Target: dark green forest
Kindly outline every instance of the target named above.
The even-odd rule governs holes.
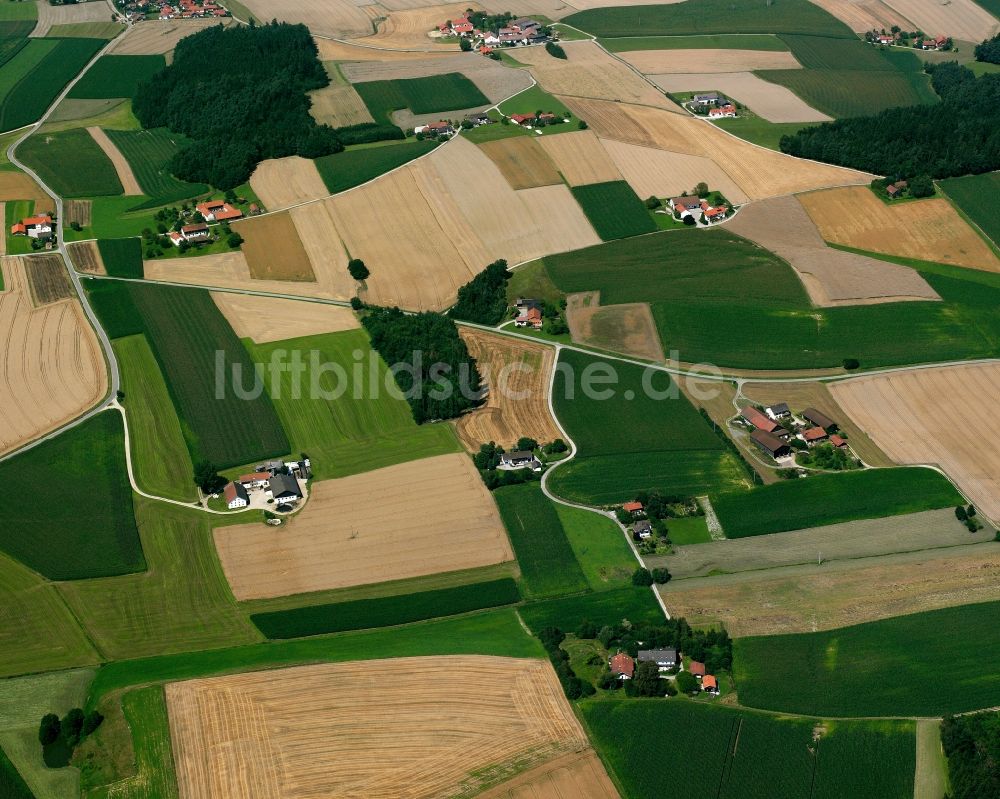
[[[985,712],[971,715],[945,718],[942,724],[942,744],[949,763],[950,799],[994,799],[1000,795],[1000,714],[993,712]]]
[[[276,23],[260,26],[210,27],[179,41],[172,64],[139,85],[132,108],[144,128],[166,127],[194,140],[175,155],[170,163],[171,172],[181,179],[230,189],[246,181],[260,160],[296,155],[312,158],[341,151],[345,147],[334,128],[317,124],[309,113],[311,100],[306,93],[330,84],[308,29],[303,25]]]
[[[488,325],[497,325],[506,315],[508,306],[506,296],[507,283],[511,274],[508,269],[506,260],[500,259],[488,265],[486,269],[458,290],[457,301],[448,314],[453,318]]]
[[[409,403],[414,419],[418,424],[433,420],[454,418],[481,403],[478,395],[481,379],[476,363],[452,320],[438,313],[406,314],[396,307],[391,309],[374,307],[367,312],[362,321],[371,338],[372,345],[393,372],[397,383]]]
[[[977,61],[998,64],[1000,64],[1000,33],[990,39],[985,40],[975,47],[974,54]]]
[[[880,174],[907,177],[922,174],[938,179],[985,172],[1000,169],[1000,74],[988,74],[977,79],[972,71],[954,62],[925,66],[941,103],[889,109],[872,116],[843,119],[804,129],[793,135],[783,136],[780,143],[781,150],[789,154]]]

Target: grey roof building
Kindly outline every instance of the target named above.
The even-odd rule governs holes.
[[[296,478],[292,476],[283,474],[275,474],[270,478],[269,483],[271,494],[276,501],[282,500],[301,499],[303,495],[300,490]]]
[[[663,648],[665,649],[642,650],[638,651],[638,660],[641,662],[654,662],[662,668],[671,668],[677,665],[678,659],[678,651],[674,648]]]

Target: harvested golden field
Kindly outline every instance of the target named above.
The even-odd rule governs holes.
[[[130,164],[106,134],[100,127],[91,126],[86,129],[90,135],[111,161],[124,190],[125,196],[142,195],[143,191],[135,176]]]
[[[318,48],[319,56],[322,61],[354,62],[367,61],[375,61],[380,62],[425,59],[430,60],[451,57],[455,53],[442,49],[438,52],[422,52],[403,50],[385,50],[368,46],[330,39],[314,38]],[[372,31],[370,26],[367,30]]]
[[[78,271],[84,273],[105,275],[106,271],[96,241],[88,241],[67,244],[67,252],[74,267]]]
[[[774,252],[787,261],[799,275],[813,303],[821,307],[915,300],[939,300],[939,296],[916,270],[865,256],[833,249],[826,244],[815,225],[796,197],[790,196],[756,202],[745,207],[727,224],[728,229]]]
[[[555,166],[539,142],[529,137],[513,137],[485,143],[479,146],[506,178],[511,188],[515,190],[560,184],[562,180]]]
[[[25,257],[22,262],[33,306],[37,308],[75,296],[62,257],[54,253]]]
[[[309,92],[312,103],[309,112],[317,122],[335,127],[340,127],[375,122],[357,91],[351,85],[332,83],[328,87]]]
[[[940,198],[886,205],[867,187],[856,186],[804,194],[799,199],[826,241],[864,250],[979,269],[994,272],[1000,271],[1000,260],[983,240],[958,214],[946,199]]]
[[[48,2],[40,2],[36,4],[38,11],[38,21],[30,36],[35,37],[41,37],[46,36],[54,25],[64,25],[77,23],[98,22],[107,22],[110,18],[110,10],[104,2],[89,2],[66,5],[52,5]]]
[[[427,799],[475,794],[504,780],[509,774],[588,747],[586,737],[565,697],[550,663],[540,660],[477,656],[433,656],[312,665],[169,683],[166,695],[180,798],[185,799],[256,797],[300,799],[315,797],[364,797],[368,799]]]
[[[869,183],[873,176],[858,171],[801,160],[756,146],[727,134],[710,124],[692,117],[643,106],[568,97],[563,97],[564,102],[602,138],[685,154],[711,158],[753,200],[799,192],[822,187]]]
[[[568,5],[561,0],[480,0],[480,4],[489,12],[493,14],[503,13],[509,11],[515,15],[542,15],[557,20],[568,15],[575,13],[578,9],[572,5]]]
[[[751,72],[722,72],[680,74],[651,74],[650,79],[667,92],[673,93],[711,89],[719,91],[749,107],[757,115],[769,121],[778,123],[791,122],[819,122],[832,120],[829,116],[811,107],[786,87],[766,81]]]
[[[0,453],[6,453],[60,426],[81,414],[103,397],[107,389],[105,363],[96,337],[77,300],[66,299],[37,308],[33,306],[23,258],[1,257],[0,262],[4,278],[4,290],[0,295],[0,339],[5,343],[0,361],[0,404],[4,409],[0,422]]]
[[[233,229],[245,239],[242,248],[252,278],[266,280],[316,282],[310,262],[291,217],[287,211],[257,217],[233,224]]]
[[[477,799],[619,799],[619,795],[600,760],[592,749],[563,756],[521,774],[515,778],[477,796]]]
[[[570,329],[572,340],[576,343],[662,363],[665,359],[657,329],[648,303],[634,303],[603,306],[599,305],[599,292],[588,292],[569,295],[567,309],[567,322]]]
[[[810,407],[818,409],[837,423],[856,455],[869,465],[883,468],[897,464],[877,446],[839,403],[829,384],[814,382],[763,382],[759,383],[747,382],[741,388],[743,397],[764,405],[786,402],[794,412]],[[737,411],[732,407],[728,416],[733,416]]]
[[[459,52],[458,42],[444,43],[427,35],[431,31],[437,31],[438,26],[444,22],[464,15],[465,11],[470,8],[478,10],[479,6],[465,2],[439,5],[416,9],[392,11],[378,24],[378,30],[374,35],[363,37],[358,43],[376,47],[395,49],[424,49],[439,48],[444,51]]]
[[[35,213],[51,212],[54,207],[52,199],[39,187],[35,181],[23,172],[12,170],[0,170],[0,201],[27,200],[34,200],[36,204]]]
[[[589,130],[566,133],[556,136],[544,136],[535,141],[545,150],[569,185],[576,186],[620,180],[622,176],[595,134]]]
[[[801,66],[790,51],[739,50],[735,49],[671,49],[667,50],[642,50],[619,53],[619,56],[641,72],[650,75],[693,73],[716,73],[747,72],[758,70],[796,69]]]
[[[707,157],[683,154],[611,140],[602,139],[604,148],[624,178],[641,199],[651,196],[666,198],[692,191],[700,182],[705,182],[711,189],[720,191],[733,203],[742,204],[748,201],[747,195],[716,162]]]
[[[932,464],[942,469],[979,510],[995,523],[1000,521],[1000,417],[995,413],[996,399],[1000,390],[1000,365],[991,363],[924,369],[861,377],[831,384],[832,395],[855,423],[862,429],[895,461],[905,464]]]
[[[683,616],[693,625],[724,624],[731,637],[806,632],[836,628],[929,610],[1000,599],[1000,551],[989,543],[826,563],[822,566],[804,565],[693,580],[675,580],[659,590],[671,615]]]
[[[967,41],[979,42],[996,34],[1000,29],[1000,22],[972,0],[949,0],[945,2],[938,0],[885,0],[886,4],[909,20],[919,29],[932,36],[944,35]]]
[[[518,48],[515,60],[526,65],[544,90],[554,94],[627,103],[638,103],[685,115],[683,110],[626,65],[591,41],[562,42],[568,59],[552,58],[543,47]]]
[[[314,483],[306,507],[279,529],[257,523],[216,528],[214,537],[222,565],[237,600],[257,599],[369,584],[496,564],[515,558],[495,505],[470,458],[464,454],[450,454],[405,463],[354,476]]]
[[[369,36],[372,31],[372,20],[375,14],[368,14],[361,5],[347,0],[296,0],[292,3],[285,0],[242,0],[242,5],[259,21],[269,21],[275,18],[290,23],[301,23],[307,26],[312,33],[323,36],[351,38]]]
[[[873,30],[888,30],[895,25],[908,32],[918,27],[881,0],[811,0],[817,5],[849,26],[853,31],[861,33]]]
[[[304,202],[324,197],[330,194],[318,172],[314,162],[297,156],[291,156],[279,159],[270,159],[260,163],[250,178],[251,187],[269,211],[275,211]]]
[[[612,8],[627,6],[656,5],[664,5],[686,1],[684,0],[666,0],[666,3],[661,0],[574,0],[572,6],[579,10],[586,10],[594,8],[603,8],[607,7]]]
[[[260,344],[318,334],[344,331],[359,328],[360,324],[354,312],[345,307],[316,302],[299,301],[256,295],[248,295],[229,292],[211,292],[212,299],[240,338],[249,338]]]
[[[91,225],[92,221],[92,200],[64,200],[64,206],[65,222],[70,223],[76,222],[83,227],[87,227]]]
[[[357,293],[358,284],[347,271],[348,257],[332,216],[332,209],[329,201],[306,204],[293,208],[289,212],[311,264],[317,283],[306,292],[311,296],[348,300]]]
[[[232,18],[220,19],[154,20],[147,21],[133,26],[123,35],[116,40],[110,52],[121,55],[162,54],[171,53],[181,39],[205,28],[222,24],[227,27],[236,23]]]
[[[456,420],[456,431],[464,446],[471,452],[478,452],[480,445],[492,441],[509,448],[525,435],[545,444],[563,436],[549,412],[548,399],[551,371],[553,367],[554,351],[552,347],[461,326],[459,332],[477,363],[489,392],[485,405]]]

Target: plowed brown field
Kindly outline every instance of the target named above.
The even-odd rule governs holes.
[[[70,259],[75,269],[80,272],[92,274],[107,274],[95,240],[68,244],[67,249]]]
[[[270,214],[235,223],[232,228],[244,237],[243,250],[252,278],[266,280],[316,282],[310,262],[291,217],[288,212],[274,214]]]
[[[620,180],[622,176],[595,134],[588,130],[567,133],[556,136],[546,136],[535,140],[547,153],[570,186],[576,186]]]
[[[24,269],[33,306],[39,308],[74,296],[74,291],[61,256],[51,253],[29,257],[22,260],[22,265]]]
[[[598,757],[592,750],[563,756],[524,773],[512,780],[477,796],[477,799],[619,799],[619,795]]]
[[[870,251],[939,262],[996,272],[1000,270],[1000,261],[985,242],[957,213],[947,200],[940,198],[886,205],[867,188],[858,186],[804,194],[799,198],[826,241]]]
[[[52,210],[53,205],[52,199],[44,193],[34,180],[27,175],[19,171],[9,170],[0,170],[0,201],[25,200],[32,200],[36,202],[35,212],[40,213]]]
[[[568,299],[567,318],[573,342],[662,363],[665,359],[657,329],[648,303],[635,303],[601,306],[596,292],[571,295]]]
[[[976,364],[915,370],[859,378],[832,384],[831,393],[853,420],[893,459],[904,464],[935,464],[943,470],[982,513],[995,522],[1000,521],[1000,417],[995,413],[996,399],[1000,390],[1000,364]]]
[[[371,799],[422,799],[474,795],[504,780],[511,773],[587,747],[587,740],[548,661],[478,656],[440,656],[313,665],[170,683],[166,692],[180,799],[351,797]]]
[[[563,436],[549,412],[548,397],[554,350],[547,346],[464,327],[459,332],[475,359],[489,392],[486,404],[457,420],[456,429],[461,442],[471,452],[478,452],[480,445],[493,441],[509,449],[522,437],[529,437],[541,442],[549,442]]]
[[[256,599],[381,582],[495,564],[514,559],[498,510],[468,455],[451,454],[411,462],[345,478],[314,483],[306,508],[278,529],[257,523],[216,528],[215,541],[223,567],[237,600]]]
[[[239,337],[252,339],[255,343],[260,344],[316,334],[345,331],[358,328],[360,324],[353,311],[347,308],[323,303],[289,300],[265,296],[247,295],[228,292],[212,292],[211,296]]]
[[[515,137],[484,143],[480,148],[491,159],[507,180],[511,187],[516,190],[543,186],[560,184],[562,180],[554,164],[538,141],[528,137]]]
[[[22,258],[2,257],[0,261],[4,277],[4,290],[0,295],[0,339],[5,343],[0,358],[0,406],[4,409],[0,417],[0,453],[5,453],[58,427],[82,413],[103,397],[107,389],[107,375],[99,344],[77,300],[66,299],[37,308],[33,308]]]
[[[330,194],[318,172],[314,162],[297,156],[291,156],[286,158],[266,160],[260,163],[250,178],[250,185],[269,211],[276,211],[299,203],[324,197]]]
[[[88,200],[64,200],[64,212],[66,217],[65,221],[68,223],[76,222],[83,227],[89,227],[92,221],[92,201]]]

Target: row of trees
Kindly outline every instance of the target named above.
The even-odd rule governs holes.
[[[82,741],[99,727],[104,719],[102,714],[95,710],[85,713],[81,708],[73,708],[62,719],[54,713],[45,714],[40,721],[38,739],[43,749],[43,760],[49,768],[60,768],[68,765],[74,750]]]
[[[559,646],[565,639],[565,633],[555,626],[542,629],[538,636],[550,659],[565,693],[570,700],[592,695],[596,692],[592,684],[579,678],[571,667],[569,654]]]
[[[793,135],[782,136],[780,149],[789,154],[885,175],[908,177],[923,175],[936,179],[990,171],[1000,168],[1000,74],[985,75],[977,79],[972,71],[953,62],[925,65],[941,103],[889,109],[872,116],[843,119],[804,129]]]

